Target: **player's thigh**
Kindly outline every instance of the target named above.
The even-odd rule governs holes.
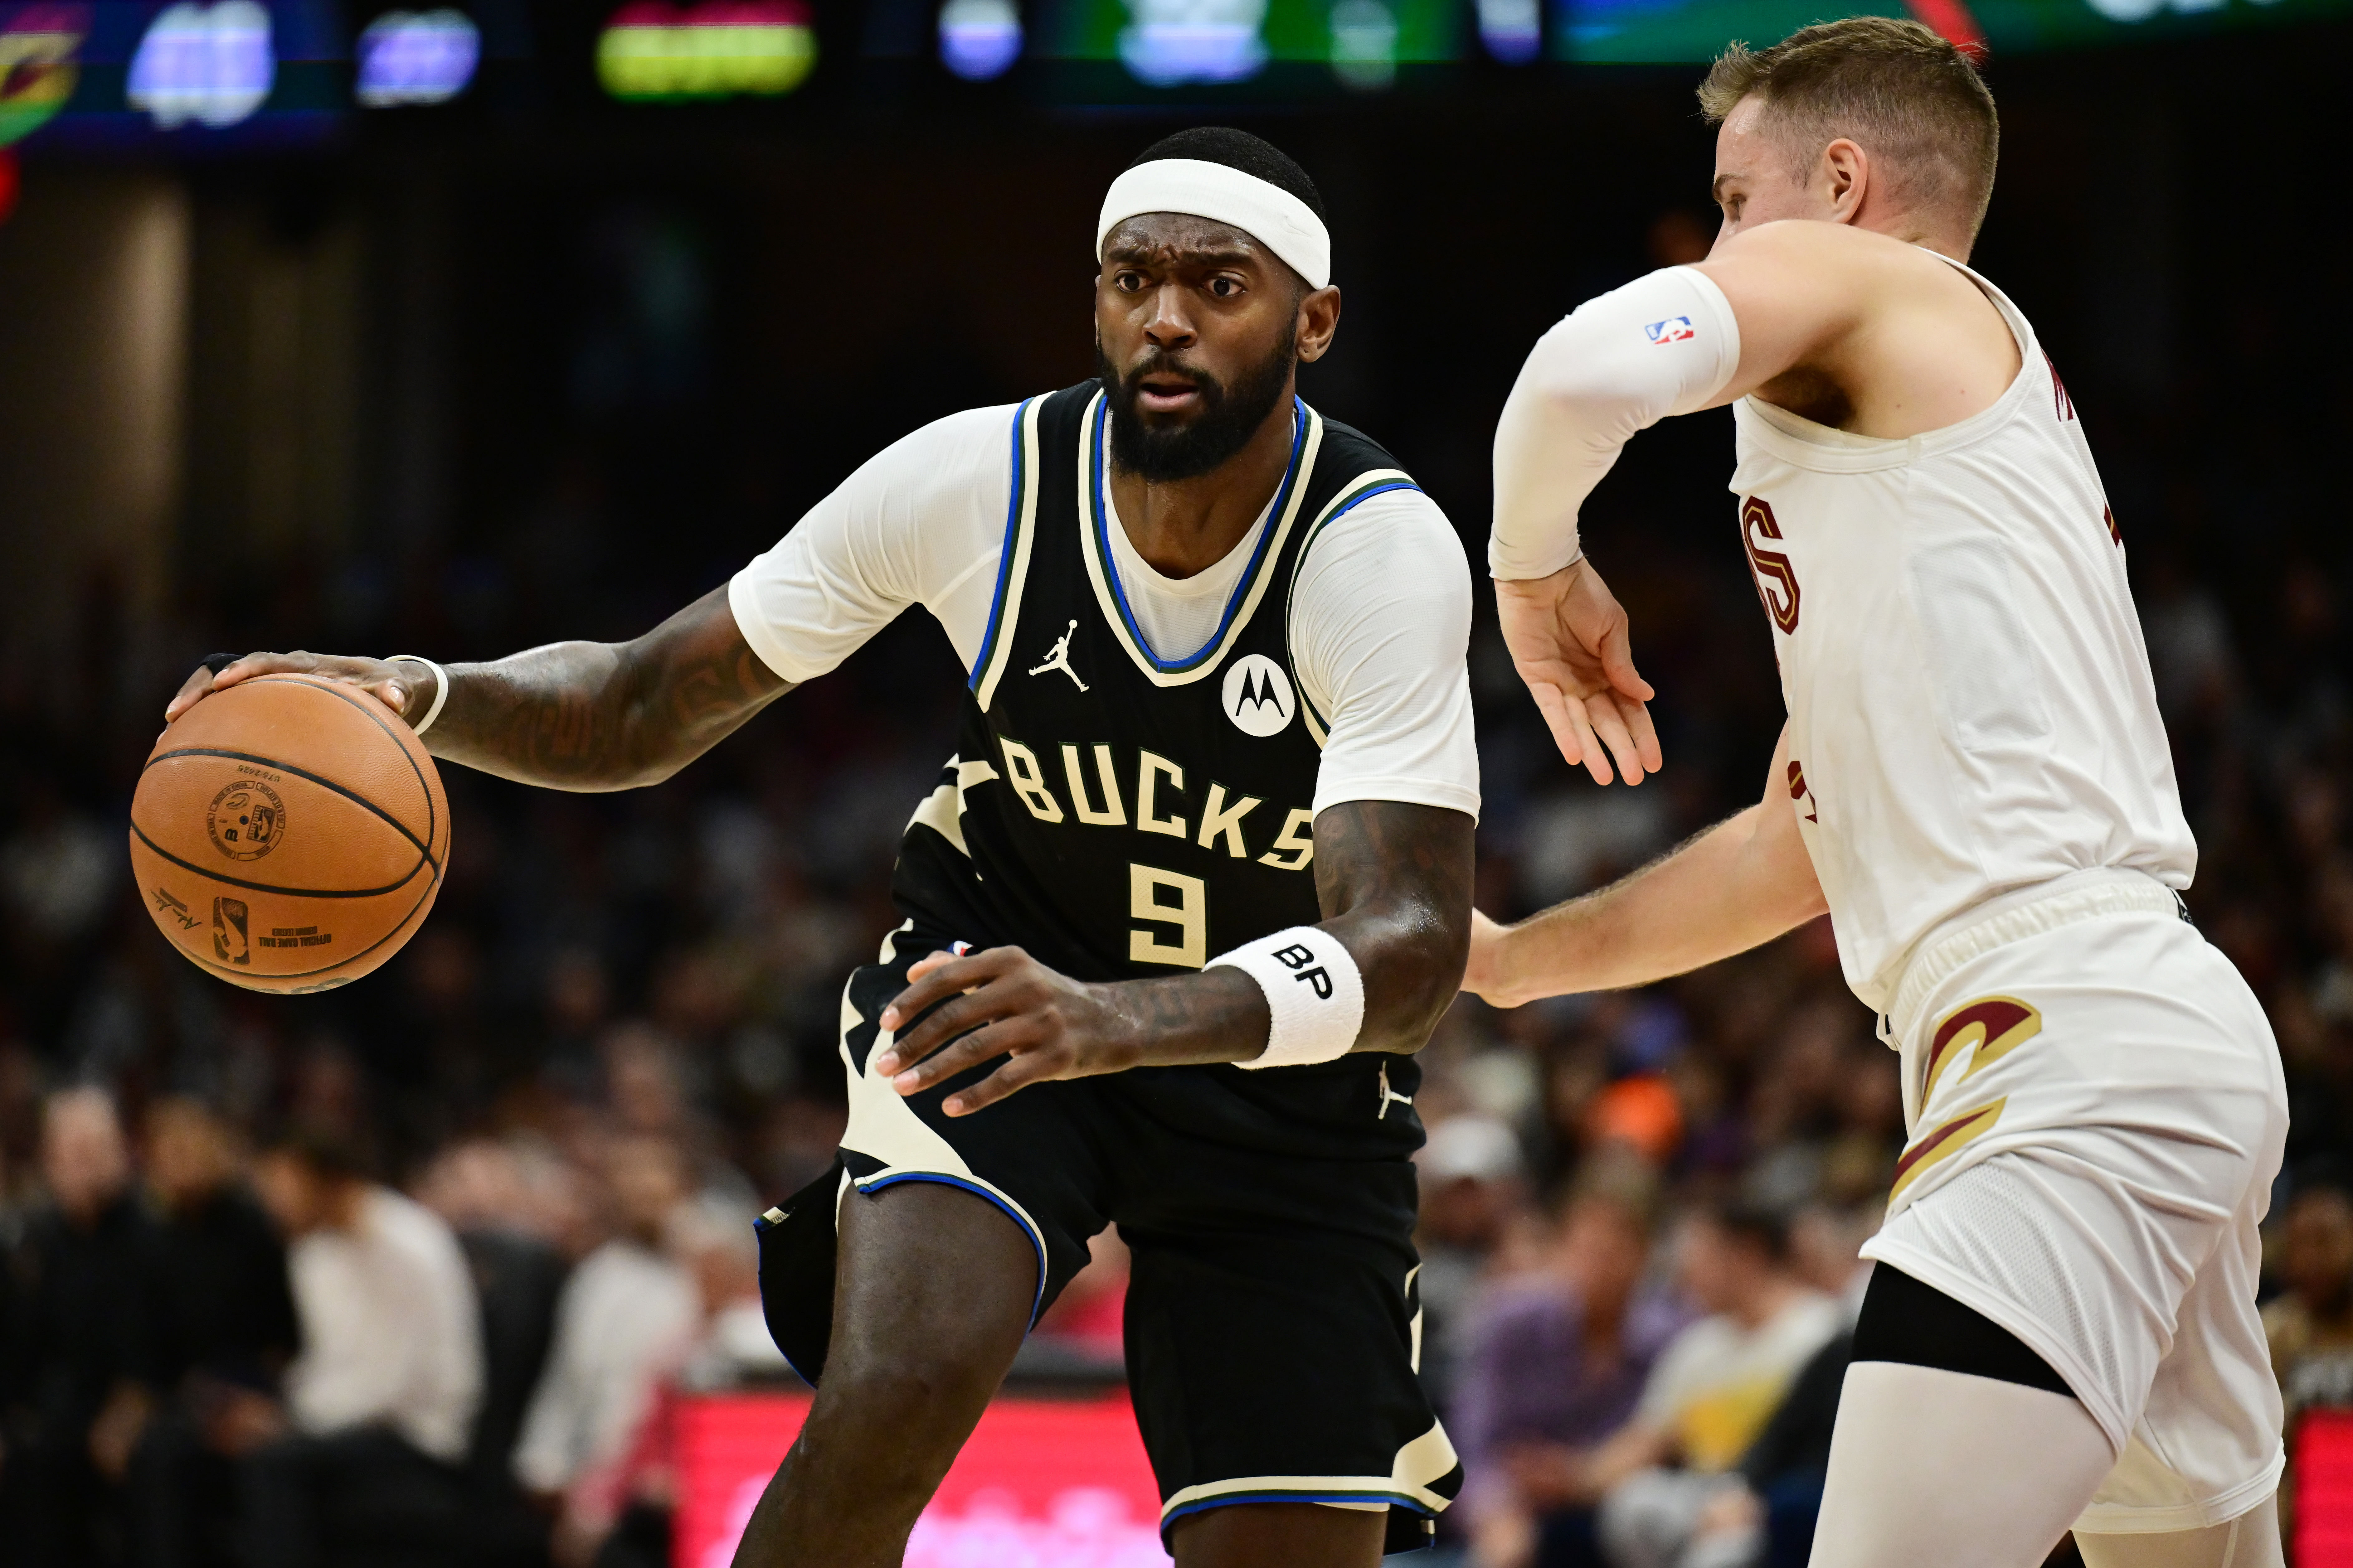
[[[2079,1402],[2068,1395],[1997,1378],[1896,1362],[1859,1360],[1850,1366],[1842,1390],[1810,1563],[1818,1568],[2038,1568],[2094,1492],[2114,1455],[2105,1433]]]
[[[891,1378],[960,1391],[986,1403],[1026,1333],[1037,1283],[1036,1250],[1029,1236],[1004,1211],[970,1192],[943,1184],[910,1181],[873,1193],[849,1192],[839,1205],[834,1336],[820,1389]]]
[[[1381,1512],[1328,1507],[1314,1503],[1271,1502],[1219,1508],[1187,1516],[1172,1529],[1170,1542],[1176,1568],[1375,1568],[1382,1555],[1387,1517]]]
[[[846,1194],[840,1205],[831,1340],[808,1418],[746,1524],[735,1562],[752,1568],[882,1564],[900,1561],[910,1531],[998,1386],[1027,1331],[1037,1276],[1036,1249],[1027,1233],[997,1207],[968,1190],[939,1183],[910,1182],[873,1194]]]
[[[850,1114],[841,1150],[853,1186],[866,1194],[913,1182],[960,1186],[995,1205],[1028,1236],[1033,1250],[1033,1319],[1089,1261],[1088,1239],[1105,1226],[1096,1083],[1091,1080],[1039,1083],[969,1116],[949,1117],[943,1107],[950,1095],[988,1076],[1000,1063],[984,1062],[915,1096],[902,1096],[870,1065],[895,1038],[880,1026],[880,1015],[903,988],[907,968],[946,942],[901,931],[886,942],[882,962],[856,971],[846,988],[841,1047]]]

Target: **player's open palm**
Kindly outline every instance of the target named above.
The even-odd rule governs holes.
[[[1518,674],[1528,686],[1566,761],[1587,767],[1598,784],[1612,783],[1612,763],[1630,785],[1662,767],[1661,751],[1645,704],[1655,693],[1633,668],[1626,614],[1589,563],[1581,560],[1547,577],[1495,583],[1502,632]]]

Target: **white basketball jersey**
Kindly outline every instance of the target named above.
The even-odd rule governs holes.
[[[2073,403],[2023,316],[2000,291],[1966,268],[2014,331],[2023,364],[1997,403],[1960,424],[1906,439],[1857,437],[1749,398],[1736,405],[1739,529],[1773,632],[1789,721],[1788,795],[1829,904],[1847,980],[1865,1004],[1883,1012],[1906,957],[1930,931],[1991,897],[2095,867],[2138,869],[2178,889],[2190,884],[2197,851],[2181,809],[2117,530]]]

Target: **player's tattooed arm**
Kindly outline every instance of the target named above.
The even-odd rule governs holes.
[[[629,643],[554,643],[488,663],[448,665],[449,693],[423,742],[436,756],[520,782],[575,791],[610,791],[659,783],[699,756],[791,687],[755,655],[741,635],[722,586]],[[168,722],[206,695],[258,674],[303,673],[343,681],[368,691],[412,723],[421,721],[436,696],[436,679],[421,663],[297,653],[251,653],[216,672],[205,667],[193,673],[165,713]]]
[[[1365,1014],[1356,1051],[1411,1052],[1419,1050],[1451,1001],[1466,967],[1475,862],[1475,821],[1462,811],[1391,802],[1364,800],[1328,806],[1314,821],[1314,868],[1324,927],[1341,940],[1357,963],[1365,989]]]
[[[882,1028],[903,1032],[873,1064],[903,1095],[922,1092],[985,1062],[1008,1058],[995,1072],[944,1101],[950,1115],[968,1114],[1031,1083],[1124,1070],[1136,1066],[1247,1061],[1264,1050],[1271,1025],[1268,1005],[1258,982],[1240,969],[1219,966],[1187,975],[1092,984],[1060,975],[1014,946],[958,957],[934,953],[910,968],[908,987],[881,1015]],[[1475,824],[1461,811],[1390,802],[1365,801],[1335,804],[1316,817],[1314,866],[1324,929],[1345,944],[1363,978],[1366,1008],[1355,1051],[1412,1052],[1424,1044],[1462,978],[1469,942]]]

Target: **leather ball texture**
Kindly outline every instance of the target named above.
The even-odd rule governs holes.
[[[427,918],[441,883],[450,844],[449,807],[432,758],[406,724],[372,696],[350,685],[301,675],[259,676],[206,697],[164,731],[143,767],[132,803],[129,848],[142,902],[167,941],[206,971],[248,989],[290,994],[331,989],[368,973],[392,957]]]

